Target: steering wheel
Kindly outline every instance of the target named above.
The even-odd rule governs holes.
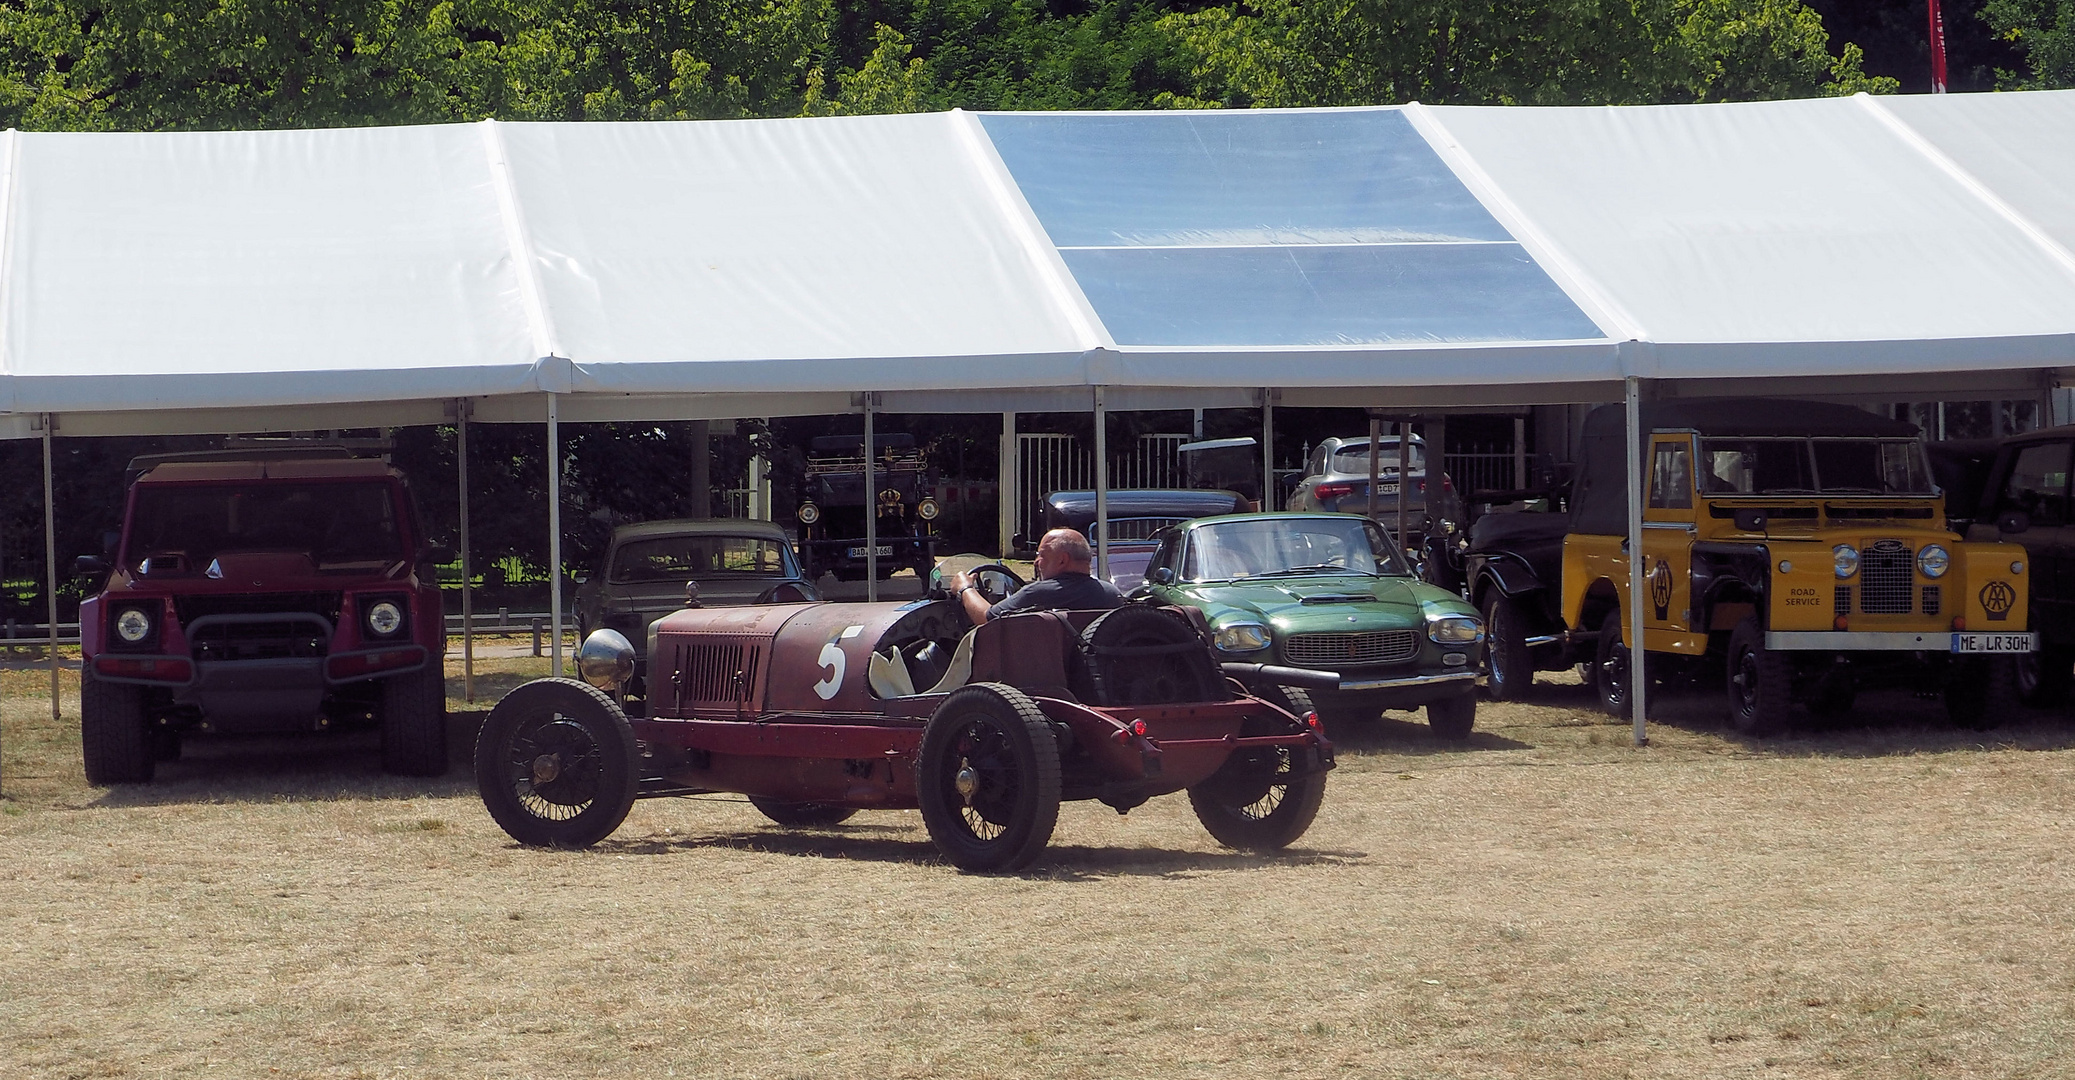
[[[990,605],[998,603],[1023,586],[1026,582],[1011,569],[1001,563],[981,563],[968,568],[966,572],[974,581],[980,593]]]

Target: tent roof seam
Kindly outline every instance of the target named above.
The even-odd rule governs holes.
[[[1852,96],[1858,103],[1897,138],[1958,184],[1985,206],[2011,224],[2075,278],[2075,255],[1998,195],[1909,124],[1868,94],[1861,92]]]

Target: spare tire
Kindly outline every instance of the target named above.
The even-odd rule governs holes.
[[[1113,707],[1227,700],[1230,695],[1205,643],[1185,617],[1170,610],[1140,605],[1128,605],[1108,611],[1091,622],[1081,635],[1080,644],[1089,679],[1090,704]]]

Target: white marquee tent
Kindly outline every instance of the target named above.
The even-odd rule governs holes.
[[[1285,111],[924,115],[688,123],[504,124],[265,132],[72,134],[7,133],[0,142],[0,437],[93,434],[278,430],[438,422],[459,398],[482,420],[738,417],[852,411],[867,390],[889,412],[1057,409],[1108,408],[1349,403],[1419,407],[1610,400],[1648,380],[1651,393],[2043,395],[2075,354],[2075,91],[1619,108],[1392,107]]]

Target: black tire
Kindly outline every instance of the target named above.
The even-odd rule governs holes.
[[[428,659],[426,668],[383,680],[380,729],[383,770],[393,775],[434,776],[445,774],[449,765],[446,732],[444,665],[439,659]]]
[[[916,782],[921,814],[932,840],[950,863],[966,871],[1012,871],[1030,864],[1045,847],[1056,825],[1061,793],[1060,765],[1056,736],[1041,710],[1023,693],[1003,684],[981,683],[955,689],[928,719],[916,763]]]
[[[1593,685],[1601,708],[1610,715],[1620,719],[1632,719],[1632,692],[1629,651],[1622,638],[1623,620],[1620,610],[1607,612],[1601,623],[1593,667]]]
[[[1209,650],[1193,626],[1173,614],[1154,607],[1132,604],[1110,610],[1089,623],[1081,637],[1081,648],[1087,662],[1094,704],[1107,707],[1216,701],[1228,698],[1221,675],[1211,660]]]
[[[749,802],[774,823],[791,828],[834,826],[847,820],[856,813],[856,809],[823,803],[786,802],[758,796],[749,796]]]
[[[1291,777],[1292,760],[1287,746],[1235,752],[1214,776],[1187,790],[1191,806],[1202,825],[1222,845],[1243,851],[1274,851],[1287,847],[1306,832],[1314,820],[1324,797],[1326,773],[1318,772]]]
[[[1747,617],[1738,624],[1731,635],[1726,676],[1731,728],[1748,735],[1764,738],[1776,734],[1788,727],[1792,705],[1792,664],[1789,655],[1766,648],[1763,632],[1755,619]]]
[[[491,816],[513,839],[530,846],[577,848],[591,846],[617,829],[630,809],[637,787],[635,741],[624,713],[606,694],[586,684],[568,679],[541,679],[521,685],[498,702],[485,721],[474,752],[478,789]]]
[[[2019,699],[2028,705],[2036,707],[2054,707],[2064,704],[2068,699],[2071,683],[2075,683],[2075,652],[2060,646],[2045,646],[2037,653],[2022,654],[2014,658],[2014,672]]]
[[[1428,703],[1425,708],[1430,729],[1437,738],[1450,741],[1463,741],[1469,738],[1473,730],[1478,700],[1477,694],[1472,691]]]
[[[181,757],[183,740],[180,732],[169,727],[154,725],[147,728],[153,760],[160,763],[177,761]]]
[[[1316,707],[1309,693],[1301,688],[1284,686],[1277,684],[1260,684],[1249,688],[1249,692],[1256,698],[1277,706],[1303,722],[1307,714],[1314,712]]]
[[[1487,631],[1488,676],[1487,691],[1494,701],[1522,701],[1532,694],[1534,668],[1526,638],[1525,618],[1518,605],[1494,588],[1484,605],[1484,615]]]
[[[1360,695],[1342,695],[1335,693],[1321,693],[1312,697],[1316,710],[1323,725],[1334,731],[1344,731],[1349,725],[1371,723],[1380,719],[1384,708],[1371,704]]]
[[[135,685],[102,681],[93,674],[90,660],[81,680],[81,728],[84,765],[88,783],[99,786],[148,783],[153,779],[156,756],[147,723],[143,688]]]
[[[2015,717],[2021,707],[2018,694],[2015,658],[2009,657],[1968,657],[1956,661],[1944,694],[1949,718],[1955,725],[1976,730],[1992,729]]]

